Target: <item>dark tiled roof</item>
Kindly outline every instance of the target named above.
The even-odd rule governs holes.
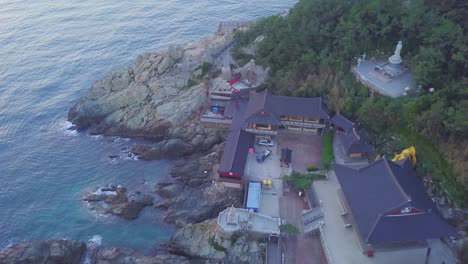
[[[236,107],[236,101],[235,99],[231,99],[226,103],[226,107],[224,112],[224,116],[232,119],[236,114],[239,110],[241,110],[243,114],[247,105],[248,100],[244,99],[239,99]]]
[[[355,128],[354,128],[349,131],[344,133],[340,132],[335,133],[340,139],[347,155],[354,153],[368,153],[373,151],[373,147],[369,145],[367,141],[367,137],[363,132],[361,135],[357,132]]]
[[[239,99],[237,108],[235,104],[234,100],[229,102],[227,106],[231,105],[233,114],[234,116],[226,142],[224,149],[223,155],[221,159],[219,171],[236,173],[243,175],[248,154],[248,150],[253,144],[254,139],[254,135],[242,130],[241,127],[243,123],[243,118],[247,105],[247,101],[243,99]]]
[[[340,127],[346,131],[348,131],[352,129],[355,125],[356,124],[340,114],[340,113],[336,113],[331,119],[331,123],[336,126],[339,127]]]
[[[253,92],[250,94],[250,98],[244,118],[247,122],[268,122],[263,124],[278,124],[281,116],[283,115],[287,115],[299,117],[306,117],[313,118],[330,119],[325,105],[320,97],[314,98],[309,98],[291,97],[274,95],[266,90],[262,92],[258,93]],[[266,112],[266,115],[260,115],[260,112]]]
[[[227,172],[238,173],[239,175],[243,175],[248,155],[248,149],[253,146],[254,134],[249,133],[243,130],[239,129],[239,130],[230,131],[224,150],[220,165],[219,170],[223,172]]]
[[[415,174],[408,158],[404,163],[398,164],[383,158],[363,168],[356,169],[337,164],[333,165],[337,177],[355,220],[358,231],[366,243],[377,244],[390,242],[413,241],[452,236],[458,231],[442,219],[431,199],[426,193],[422,184]],[[405,208],[415,208],[408,214],[404,214],[400,211]]]
[[[278,124],[281,115],[286,115],[328,119],[329,117],[326,108],[321,98],[302,98],[279,96],[274,95],[265,90],[259,93],[251,92],[248,101],[241,96],[238,101],[238,107],[234,98],[227,103],[224,115],[233,119],[221,160],[219,170],[223,172],[233,172],[243,174],[248,154],[248,148],[253,146],[254,135],[242,130],[244,125],[249,122],[263,124]]]

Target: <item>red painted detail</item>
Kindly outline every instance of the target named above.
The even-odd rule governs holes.
[[[234,78],[229,81],[229,85],[231,86],[240,81],[241,77],[239,76],[238,76]]]
[[[227,171],[220,171],[218,172],[220,177],[233,178],[239,179],[241,178],[240,174]]]
[[[408,207],[401,208],[400,210],[397,210],[387,215],[390,216],[395,216],[410,215],[419,214],[424,213],[424,212],[417,209],[413,207],[408,206]]]

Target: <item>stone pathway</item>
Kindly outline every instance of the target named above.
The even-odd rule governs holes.
[[[308,209],[307,203],[295,193],[289,192],[284,194],[284,196],[280,198],[280,216],[287,222],[299,228],[300,233],[296,235],[288,234],[283,241],[283,251],[286,264],[325,264],[327,263],[324,250],[318,235],[304,234],[304,230],[301,219],[301,214],[302,210]]]

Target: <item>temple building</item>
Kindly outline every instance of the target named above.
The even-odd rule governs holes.
[[[352,68],[352,71],[358,80],[373,91],[377,92],[381,94],[395,98],[406,95],[407,91],[414,87],[415,83],[410,70],[401,65],[402,59],[400,55],[402,47],[402,43],[400,40],[396,47],[394,54],[388,58],[388,61],[374,60],[366,60],[365,53],[362,57],[358,58],[358,62],[356,66]]]
[[[356,128],[352,128],[352,129],[346,132],[336,132],[335,136],[336,135],[341,142],[342,150],[346,157],[351,158],[359,158],[366,157],[367,154],[373,152],[373,148],[368,142],[366,134],[362,132],[360,133],[357,132]]]
[[[226,143],[223,155],[220,163],[219,172],[220,177],[236,178],[239,179],[242,177],[247,159],[249,149],[253,147],[255,136],[268,137],[273,137],[277,135],[279,130],[286,130],[303,131],[315,134],[322,134],[329,122],[329,116],[326,107],[321,98],[303,98],[282,96],[274,95],[266,90],[258,93],[251,91],[248,98],[234,98],[228,102],[224,110],[224,120],[231,122],[231,126]]]
[[[453,236],[457,235],[457,230],[446,222],[441,216],[434,203],[425,191],[423,184],[417,177],[413,169],[411,160],[407,159],[395,162],[383,158],[359,169],[348,167],[344,165],[334,164],[334,169],[341,188],[338,192],[344,211],[341,215],[349,220],[364,253],[371,255],[377,251],[396,250],[406,248],[428,248],[427,240]]]
[[[330,119],[322,98],[305,98],[281,96],[273,95],[266,90],[259,93],[251,93],[248,105],[244,117],[244,129],[249,132],[257,134],[276,135],[279,129],[286,129],[312,132],[317,134],[321,134],[326,126],[326,122]]]
[[[347,132],[354,128],[356,124],[345,117],[339,113],[336,113],[331,119],[331,123],[333,127],[336,132]]]
[[[338,147],[334,150],[339,153],[334,154],[351,159],[348,160],[354,160],[358,159],[363,158],[367,159],[369,155],[373,152],[373,148],[368,142],[367,134],[363,131],[358,131],[358,125],[356,124],[339,113],[338,113],[333,116],[331,120],[331,124],[335,132],[335,140]]]

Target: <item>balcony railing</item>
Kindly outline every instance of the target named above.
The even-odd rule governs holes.
[[[275,130],[268,130],[260,129],[246,128],[245,131],[252,133],[258,134],[271,135],[277,135],[277,131]]]
[[[301,122],[285,121],[281,121],[280,123],[285,126],[294,126],[308,128],[324,128],[325,126],[325,124],[321,123],[313,123]]]

